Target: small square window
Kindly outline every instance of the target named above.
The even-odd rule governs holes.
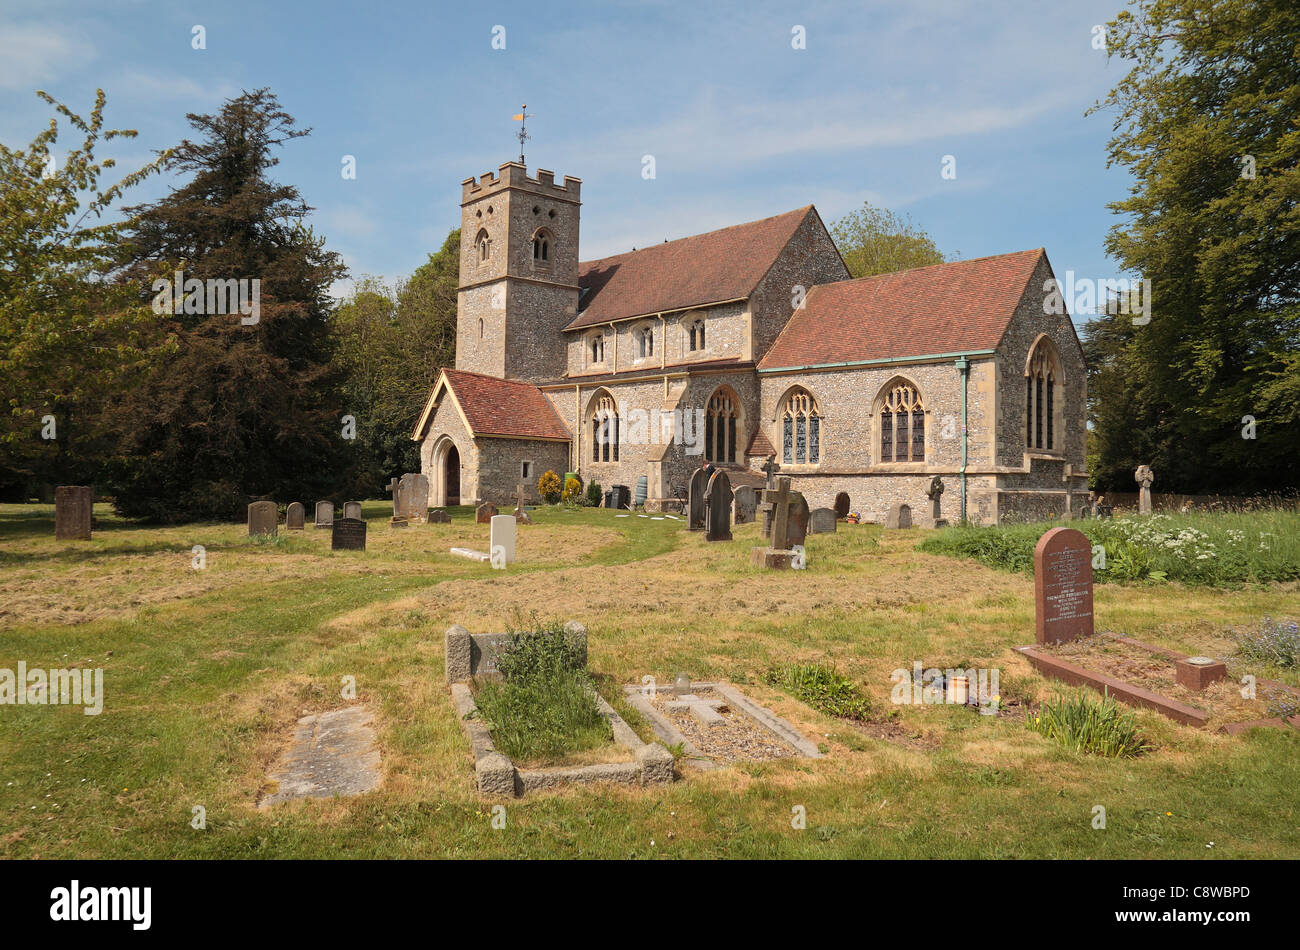
[[[521,477],[526,480],[532,478],[532,469],[533,463],[530,461],[522,461],[521,466]]]

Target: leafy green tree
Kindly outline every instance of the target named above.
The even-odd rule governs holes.
[[[227,100],[217,114],[187,116],[199,139],[183,141],[168,159],[168,168],[192,177],[158,202],[137,208],[122,253],[125,280],[157,307],[173,272],[183,271],[186,295],[181,313],[165,311],[160,317],[179,340],[176,356],[164,363],[117,408],[120,450],[110,459],[109,472],[120,513],[167,521],[241,517],[250,497],[307,501],[336,495],[350,455],[328,323],[330,285],[347,271],[306,223],[310,210],[295,187],[274,182],[267,172],[279,162],[273,150],[305,135],[269,90],[261,89]],[[248,313],[208,294],[192,300],[188,293],[194,280],[200,289],[210,281],[246,281]],[[260,285],[260,313],[253,312],[252,287]]]
[[[830,231],[852,276],[857,278],[942,263],[946,260],[930,236],[911,221],[910,216],[901,216],[890,210],[875,207],[868,201],[859,209],[835,221],[831,226]]]
[[[1108,24],[1108,52],[1134,65],[1098,108],[1114,110],[1114,134],[1108,145],[1109,163],[1129,169],[1134,180],[1129,196],[1110,205],[1122,217],[1108,235],[1107,250],[1126,270],[1152,280],[1150,324],[1124,329],[1125,315],[1103,316],[1094,337],[1104,343],[1110,362],[1092,369],[1101,488],[1133,489],[1131,467],[1138,461],[1153,465],[1164,491],[1243,492],[1295,489],[1300,482],[1295,446],[1300,443],[1300,360],[1300,168],[1300,7],[1290,0],[1137,0]]]
[[[100,178],[115,164],[112,158],[96,159],[96,150],[103,142],[136,136],[135,130],[104,129],[105,93],[99,89],[88,119],[43,92],[37,92],[81,138],[81,143],[61,157],[56,150],[61,128],[57,117],[23,150],[0,145],[0,404],[1,486],[9,497],[26,500],[36,481],[81,481],[93,476],[93,445],[101,438],[99,409],[130,385],[168,345],[155,317],[130,289],[107,282],[123,223],[111,218],[115,203],[132,187],[161,168],[165,155],[103,188]]]

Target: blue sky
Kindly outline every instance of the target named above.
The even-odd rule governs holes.
[[[868,201],[910,215],[950,256],[975,257],[1045,245],[1058,276],[1120,277],[1102,242],[1115,216],[1104,206],[1127,193],[1128,174],[1104,166],[1111,116],[1083,112],[1121,79],[1127,67],[1092,47],[1092,27],[1114,17],[1124,0],[831,3],[453,3],[67,2],[17,3],[0,0],[0,142],[25,146],[51,115],[32,92],[40,87],[85,114],[99,85],[108,93],[108,123],[141,132],[112,151],[126,169],[190,133],[184,113],[213,111],[239,90],[269,86],[310,135],[283,148],[275,177],[297,185],[316,212],[312,221],[353,272],[393,279],[411,273],[459,222],[459,182],[518,157],[511,117],[526,100],[530,114],[527,165],[583,178],[582,257],[589,259],[815,204],[827,223]],[[136,202],[158,195],[166,184],[157,179],[133,195]],[[356,156],[356,180],[340,176],[343,155]],[[956,179],[940,177],[945,154],[956,158]],[[206,29],[206,50],[192,49],[193,26]],[[794,26],[805,27],[806,49],[791,48]],[[641,177],[644,155],[654,155],[656,178]],[[505,50],[491,48],[495,26],[505,27]]]

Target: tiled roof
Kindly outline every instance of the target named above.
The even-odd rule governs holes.
[[[761,428],[757,428],[745,453],[746,457],[760,457],[765,458],[776,454],[774,448]]]
[[[444,368],[442,372],[468,422],[474,436],[498,436],[525,439],[571,439],[571,435],[546,397],[533,384],[448,368]]]
[[[646,248],[579,264],[582,310],[566,329],[587,327],[622,319],[750,296],[812,209],[811,205],[781,215],[655,245]]]
[[[1015,253],[936,265],[813,287],[759,365],[760,370],[996,349],[1039,261],[1045,257],[1042,248]]]

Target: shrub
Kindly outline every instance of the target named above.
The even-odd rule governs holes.
[[[573,505],[577,503],[582,491],[581,483],[575,478],[568,478],[565,483],[561,499],[565,504]]]
[[[560,499],[562,488],[560,478],[554,471],[548,470],[539,478],[537,487],[539,493],[548,504],[556,504]]]
[[[795,664],[770,670],[765,676],[767,684],[784,690],[800,700],[830,716],[860,721],[871,719],[873,708],[870,698],[861,693],[853,682],[839,673],[831,663],[815,664]]]
[[[1284,668],[1295,668],[1300,662],[1300,626],[1294,621],[1276,621],[1266,617],[1259,630],[1240,634],[1236,637],[1238,654],[1248,659]]]
[[[1082,693],[1072,697],[1045,702],[1037,712],[1026,716],[1026,726],[1031,730],[1056,740],[1076,752],[1111,757],[1130,757],[1142,754],[1149,747],[1138,731],[1133,713],[1121,710],[1118,703],[1107,694],[1102,700]]]
[[[586,505],[592,507],[599,507],[602,500],[602,493],[601,486],[597,483],[593,481],[588,484],[586,492]]]

